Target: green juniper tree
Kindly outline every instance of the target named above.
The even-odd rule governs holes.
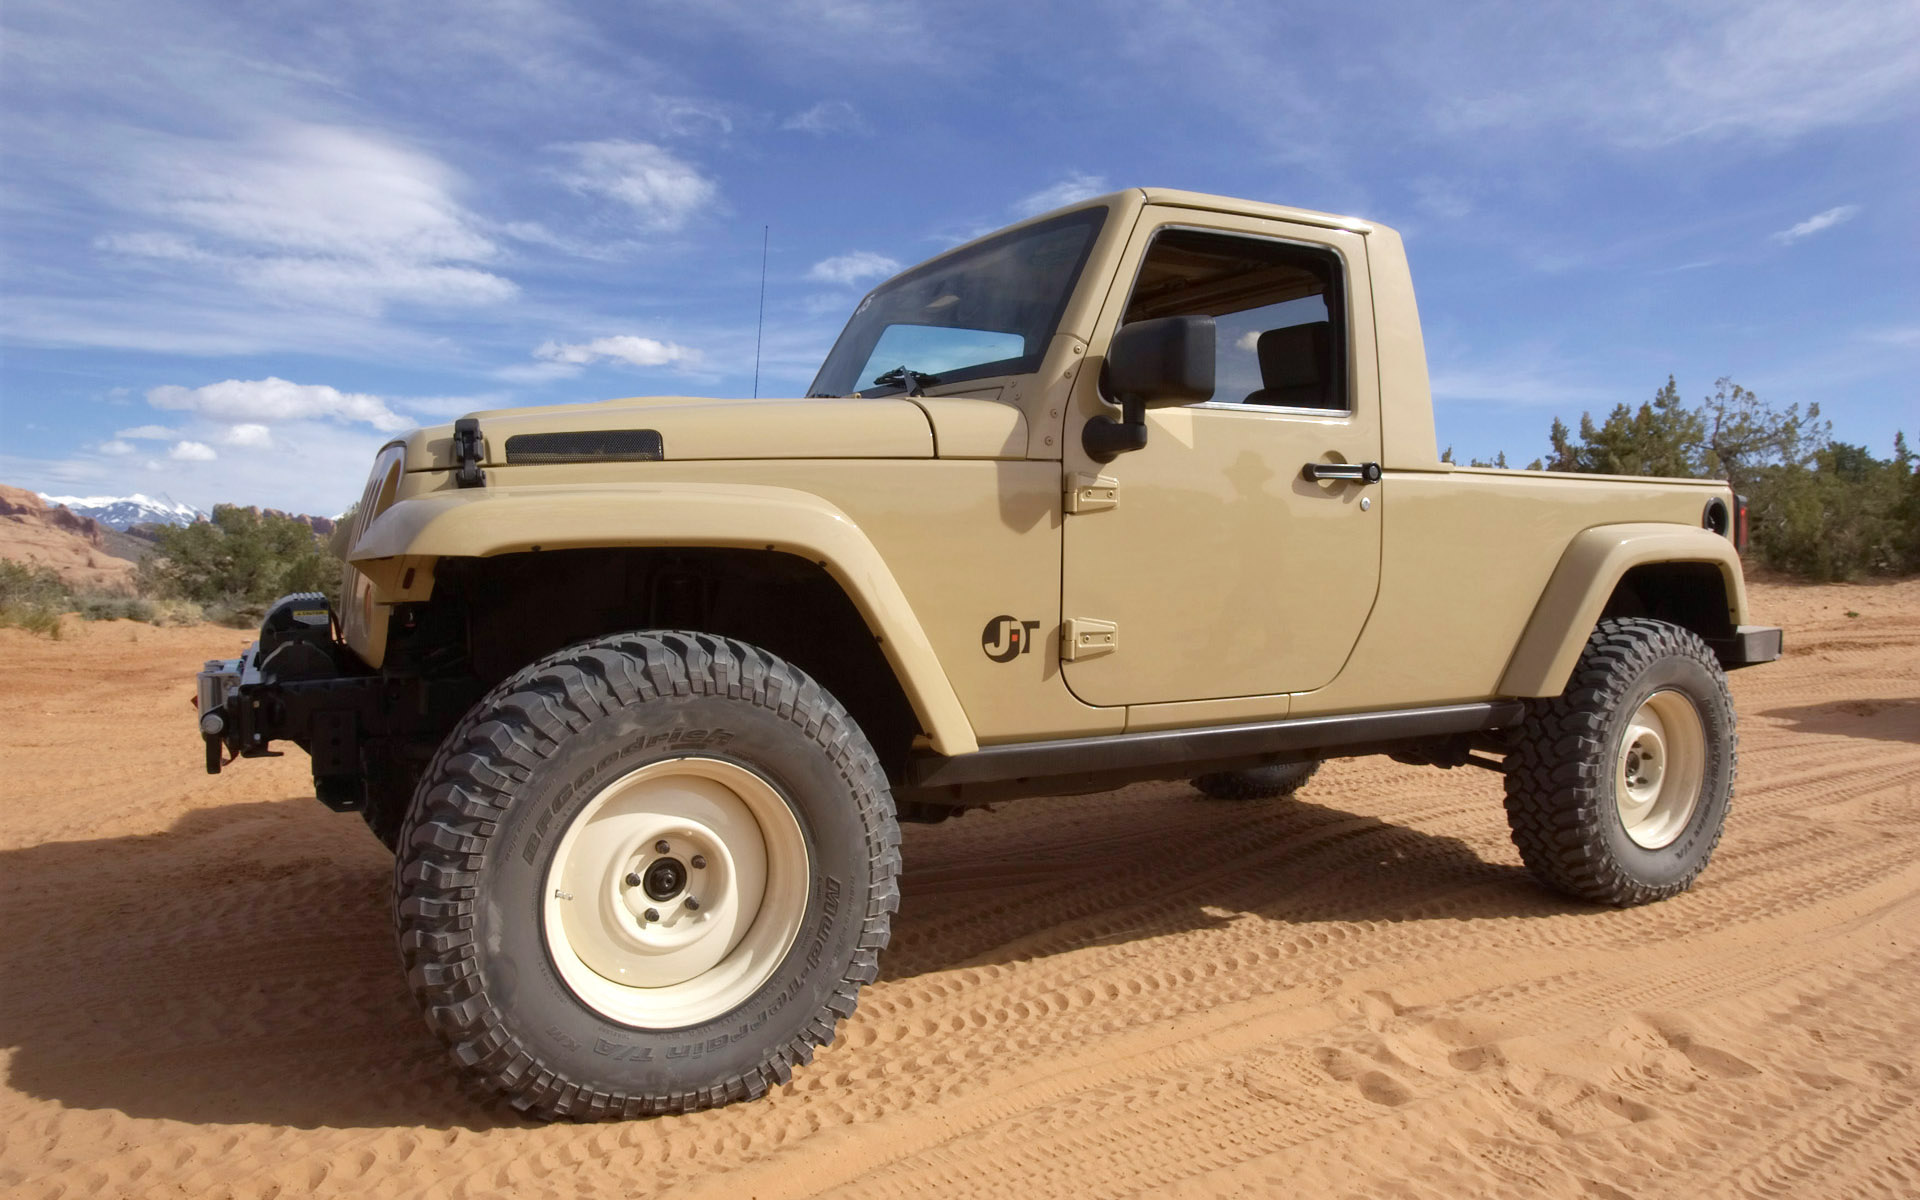
[[[1577,435],[1556,417],[1549,431],[1550,454],[1532,468],[1587,473],[1724,479],[1749,504],[1750,562],[1801,576],[1821,580],[1920,570],[1920,475],[1903,433],[1896,434],[1892,459],[1878,459],[1865,447],[1835,441],[1818,405],[1777,407],[1727,377],[1716,381],[1715,392],[1695,408],[1683,404],[1673,377],[1637,410],[1618,404],[1601,424],[1583,412]]]
[[[158,530],[158,553],[141,566],[142,590],[194,601],[219,614],[241,622],[257,616],[281,594],[317,590],[336,600],[341,563],[308,525],[292,518],[231,505],[216,505],[210,520]]]

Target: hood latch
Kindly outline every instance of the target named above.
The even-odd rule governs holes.
[[[463,488],[485,486],[485,473],[480,464],[484,456],[484,445],[480,432],[477,418],[459,418],[454,424],[453,449],[456,485]]]

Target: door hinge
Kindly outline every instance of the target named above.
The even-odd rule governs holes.
[[[1070,513],[1084,513],[1114,508],[1117,504],[1118,480],[1111,477],[1075,473],[1070,477],[1065,493],[1065,512]]]
[[[1115,622],[1086,618],[1068,618],[1062,626],[1061,658],[1069,662],[1100,656],[1117,650],[1117,626]]]

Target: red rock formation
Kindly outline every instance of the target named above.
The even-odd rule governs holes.
[[[96,520],[75,514],[63,506],[48,507],[42,498],[32,491],[0,485],[0,557],[52,568],[69,586],[81,589],[132,592],[135,563],[105,553],[103,529]]]
[[[293,520],[305,524],[319,536],[323,538],[330,536],[336,528],[336,521],[331,518],[306,514],[298,514],[270,508],[263,509],[256,506],[246,506],[246,510],[257,517],[274,517]]]

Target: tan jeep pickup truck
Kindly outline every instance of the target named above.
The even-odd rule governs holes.
[[[209,771],[289,739],[309,752],[321,801],[362,815],[396,853],[395,917],[410,988],[462,1071],[533,1115],[584,1118],[690,1110],[761,1095],[830,1040],[877,969],[898,897],[899,827],[1013,797],[1098,791],[1136,780],[1187,779],[1216,796],[1286,794],[1326,757],[1372,754],[1502,772],[1513,840],[1542,883],[1596,904],[1637,905],[1687,889],[1718,842],[1734,782],[1737,734],[1724,671],[1779,657],[1781,631],[1746,624],[1742,503],[1718,483],[1461,469],[1439,461],[1415,298],[1400,237],[1382,225],[1272,205],[1150,188],[1090,200],[960,246],[885,282],[860,302],[805,398],[756,401],[659,397],[482,413],[398,439],[381,451],[349,528],[342,602],[290,596],[271,612],[253,649],[200,675],[200,720]]]

